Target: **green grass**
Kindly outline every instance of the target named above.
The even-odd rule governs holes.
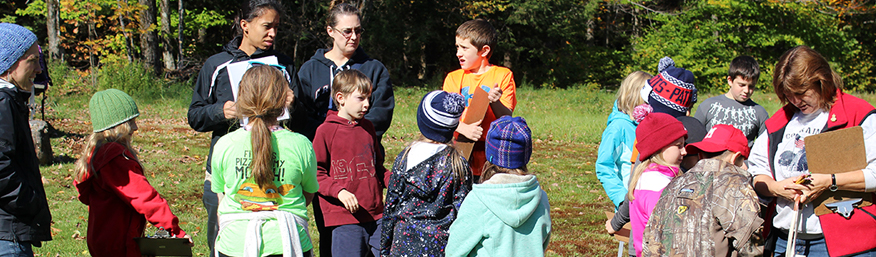
[[[615,254],[617,243],[604,232],[604,211],[614,210],[593,172],[598,144],[614,98],[613,93],[582,88],[558,89],[542,89],[520,88],[517,95],[518,103],[514,115],[525,117],[533,132],[534,150],[529,170],[538,176],[542,186],[550,197],[553,231],[547,256],[609,256]],[[139,153],[151,183],[167,200],[182,222],[182,228],[194,236],[196,257],[206,255],[205,229],[206,219],[201,200],[204,165],[209,145],[209,133],[196,133],[187,126],[186,115],[191,93],[189,89],[178,89],[136,98],[140,107],[139,129],[133,142]],[[41,171],[47,180],[46,187],[54,222],[52,226],[55,239],[34,250],[40,256],[71,256],[88,255],[84,238],[87,228],[87,208],[77,200],[71,177],[74,160],[78,157],[83,138],[90,130],[86,105],[93,89],[77,87],[60,87],[64,90],[51,91],[45,118],[60,132],[51,140],[56,158],[55,165],[42,167]],[[387,155],[385,166],[389,167],[404,144],[418,137],[415,114],[416,108],[422,96],[432,88],[412,88],[396,87],[396,107],[392,126],[383,138]],[[765,107],[769,113],[774,113],[780,106],[774,95],[758,92],[753,98]],[[872,102],[876,96],[855,94]],[[311,232],[316,243],[318,235],[312,227]]]

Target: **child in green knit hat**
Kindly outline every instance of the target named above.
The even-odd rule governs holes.
[[[74,183],[79,194],[79,200],[90,207],[89,212],[87,240],[88,249],[92,256],[141,256],[134,238],[143,236],[146,220],[157,227],[165,229],[174,237],[191,238],[180,228],[178,219],[172,212],[167,203],[149,183],[144,174],[144,170],[131,144],[133,133],[137,130],[136,119],[140,114],[135,102],[128,94],[116,89],[108,89],[94,94],[89,103],[93,133],[88,136],[80,158],[76,163],[74,174]]]

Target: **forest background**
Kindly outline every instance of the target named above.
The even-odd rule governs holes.
[[[753,1],[719,0],[676,1],[500,0],[467,1],[453,0],[362,0],[349,2],[361,8],[365,33],[361,44],[369,55],[389,67],[396,91],[396,109],[392,127],[383,138],[388,156],[395,156],[407,142],[418,137],[414,112],[423,92],[440,88],[446,73],[458,68],[453,37],[457,25],[472,18],[487,18],[501,33],[491,62],[512,68],[517,78],[519,103],[514,115],[525,117],[533,129],[534,153],[529,166],[550,196],[553,230],[548,256],[613,256],[617,243],[604,232],[604,211],[614,210],[592,170],[601,136],[614,96],[613,92],[628,73],[639,69],[654,74],[659,58],[670,55],[678,65],[695,73],[701,100],[724,92],[728,62],[738,55],[754,55],[763,70],[754,99],[772,113],[782,105],[770,92],[772,70],[779,55],[795,45],[809,45],[823,54],[846,81],[846,88],[872,103],[876,97],[876,65],[876,0],[843,0]],[[196,256],[204,256],[207,251],[202,226],[207,219],[200,203],[204,164],[209,147],[209,134],[190,130],[185,117],[199,66],[233,37],[232,23],[239,3],[235,0],[0,0],[0,22],[14,22],[34,30],[49,61],[48,71],[55,82],[48,92],[44,113],[34,115],[52,124],[51,143],[54,152],[53,164],[40,167],[53,215],[52,233],[54,240],[35,250],[38,256],[88,256],[84,239],[87,228],[87,207],[78,202],[72,183],[72,162],[78,158],[85,137],[91,132],[86,105],[94,91],[117,87],[134,96],[141,108],[140,129],[133,142],[142,159],[151,183],[168,201],[186,231],[194,235]],[[339,0],[282,0],[287,9],[275,47],[302,65],[317,49],[329,46],[325,19],[327,10]],[[383,166],[392,166],[392,157]]]
[[[749,1],[727,0],[652,0],[630,1],[564,0],[361,0],[349,2],[361,8],[365,32],[362,45],[370,56],[381,61],[389,68],[396,86],[413,87],[440,83],[446,73],[458,68],[453,38],[456,27],[467,19],[480,18],[488,19],[501,34],[491,62],[512,68],[519,84],[550,88],[581,86],[612,90],[630,71],[639,70],[655,73],[657,61],[664,56],[671,56],[679,66],[690,70],[696,75],[698,89],[708,92],[722,87],[728,63],[736,55],[750,55],[759,60],[764,77],[770,77],[774,64],[781,53],[795,45],[809,45],[826,56],[847,82],[847,89],[871,92],[876,90],[876,0],[765,0]],[[239,7],[237,0],[40,0],[16,1],[0,0],[0,21],[18,23],[35,31],[49,57],[81,72],[83,80],[66,82],[90,84],[103,89],[97,72],[108,66],[131,68],[128,63],[138,63],[154,75],[190,85],[203,61],[233,37],[232,23]],[[277,50],[293,57],[298,65],[309,59],[316,49],[328,47],[330,39],[325,32],[327,10],[340,0],[284,0],[287,16],[282,23],[276,46]],[[759,83],[760,88],[767,88],[770,83]],[[127,88],[133,94],[142,89]]]

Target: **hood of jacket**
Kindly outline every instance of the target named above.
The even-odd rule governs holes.
[[[19,88],[13,84],[9,82],[2,79],[0,79],[0,89],[9,89],[13,91],[14,92],[16,92],[19,97],[23,97],[23,99],[27,99],[31,96],[31,91],[26,91]]]
[[[546,193],[540,188],[538,181],[534,175],[525,175],[525,176],[506,174],[496,174],[487,181],[481,184],[475,184],[468,197],[475,197],[485,205],[490,212],[491,212],[504,223],[512,227],[516,228],[524,224],[541,205],[542,199],[547,197]]]
[[[118,156],[124,155],[128,158],[132,158],[126,156],[133,156],[122,144],[115,142],[109,142],[95,149],[89,162],[89,171],[82,182],[73,181],[79,193],[79,200],[88,206],[89,204],[90,195],[95,191],[94,187],[96,186],[95,177],[92,172],[96,172],[100,170]],[[98,173],[97,176],[101,176]]]
[[[327,116],[325,122],[326,123],[330,123],[339,124],[346,127],[352,127],[360,125],[360,121],[351,121],[338,115],[338,111],[332,110],[331,110],[327,112]]]
[[[410,158],[405,158],[406,160],[402,165],[404,173],[408,173],[407,178],[407,182],[417,189],[413,193],[421,198],[432,198],[434,194],[439,194],[439,190],[444,189],[442,186],[448,180],[453,180],[452,161],[449,155],[450,147],[446,147],[409,169],[403,168],[407,166],[406,162]],[[405,155],[399,155],[400,158]]]
[[[612,108],[612,112],[608,116],[606,124],[610,124],[615,121],[618,121],[627,122],[633,125],[637,124],[631,119],[629,115],[620,111],[617,106],[617,101],[615,101]]]
[[[271,48],[264,50],[256,48],[255,52],[251,55],[247,55],[243,50],[239,49],[242,40],[242,36],[237,36],[223,46],[223,51],[231,55],[235,61],[243,59],[253,59],[262,57],[266,56],[275,55],[273,48]]]

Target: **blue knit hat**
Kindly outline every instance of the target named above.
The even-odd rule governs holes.
[[[652,107],[654,112],[670,114],[673,117],[686,116],[686,112],[689,111],[697,100],[697,90],[694,84],[695,80],[693,73],[685,69],[675,67],[674,61],[669,57],[663,57],[658,64],[658,74],[647,81],[645,88],[650,88],[648,102]]]
[[[530,159],[532,151],[532,145],[531,132],[525,120],[521,117],[504,116],[492,122],[486,138],[485,156],[489,162],[501,167],[511,169],[516,169],[521,168],[527,165]]]
[[[8,23],[0,23],[0,73],[3,73],[13,66],[37,40],[37,36],[29,30],[19,25]]]
[[[459,123],[459,119],[465,108],[465,100],[463,96],[459,94],[436,90],[425,95],[418,108],[417,115],[417,122],[420,132],[428,139],[443,143],[449,142],[453,138],[453,133],[456,129]]]

